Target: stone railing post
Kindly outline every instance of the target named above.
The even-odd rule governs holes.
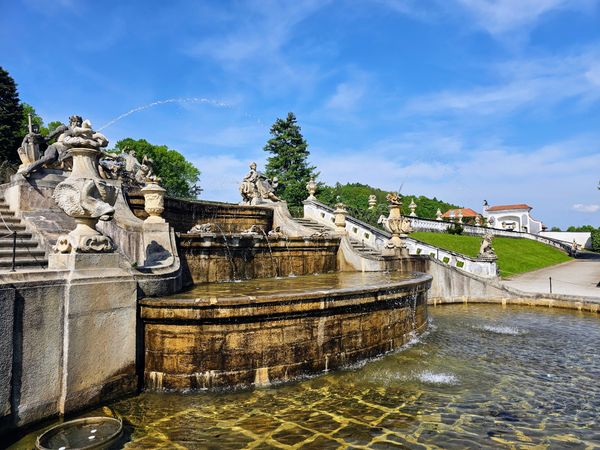
[[[345,230],[346,222],[346,218],[347,212],[346,208],[344,204],[340,202],[336,204],[336,208],[334,212],[334,222],[336,227],[335,232],[341,235],[346,234],[346,228]]]

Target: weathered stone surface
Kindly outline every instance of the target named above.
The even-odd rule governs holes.
[[[17,408],[15,422],[20,425],[43,419],[57,413],[61,390],[61,381],[63,350],[63,315],[64,285],[52,283],[40,283],[17,290],[15,309],[16,314],[15,355],[15,372],[13,376],[13,387]]]
[[[186,284],[197,283],[282,276],[332,272],[337,269],[337,254],[339,246],[339,238],[316,240],[293,238],[265,241],[261,236],[245,235],[228,236],[226,241],[219,235],[206,236],[193,234],[182,234],[179,243],[180,256],[186,269]]]
[[[384,286],[295,293],[288,293],[255,297],[231,297],[184,299],[145,299],[141,301],[141,314],[144,325],[146,387],[153,389],[168,389],[213,388],[239,385],[266,384],[275,381],[283,381],[336,368],[398,348],[408,340],[411,332],[424,330],[427,324],[427,292],[432,278],[423,275],[414,279],[389,283]]]
[[[0,419],[8,415],[12,412],[11,403],[11,387],[12,375],[13,353],[13,335],[15,290],[9,289],[0,289],[0,381],[0,412]]]
[[[73,272],[67,285],[65,300],[65,336],[64,345],[65,359],[62,383],[63,387],[61,413],[77,410],[100,400],[105,400],[134,391],[136,386],[135,362],[136,358],[136,313],[137,285],[135,281],[119,268],[118,255],[91,255],[72,255],[70,268]],[[103,276],[106,282],[98,282]]]
[[[177,199],[165,197],[165,209],[162,216],[177,232],[185,233],[197,224],[210,222],[219,226],[217,233],[240,233],[254,225],[258,226],[268,231],[272,229],[273,217],[272,209],[265,207],[253,207],[214,202]],[[141,192],[127,192],[127,201],[133,212],[138,218],[145,220],[148,216],[144,209],[144,198]]]

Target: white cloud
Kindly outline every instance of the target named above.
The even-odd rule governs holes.
[[[587,104],[600,100],[600,67],[597,62],[600,52],[597,48],[593,48],[578,54],[568,56],[511,61],[491,67],[500,82],[487,86],[481,86],[466,90],[455,91],[447,90],[414,98],[408,101],[405,107],[406,112],[423,114],[438,113],[463,113],[483,115],[508,113],[520,108],[531,107],[536,108],[552,106],[569,99],[574,99]]]
[[[505,34],[521,28],[531,27],[545,15],[555,10],[586,10],[594,0],[457,0],[475,20],[479,26],[493,35]]]
[[[329,98],[325,105],[327,108],[345,111],[353,110],[358,104],[364,95],[365,91],[365,86],[361,83],[341,83],[337,85],[335,93]]]
[[[400,153],[395,148],[387,151],[367,149],[352,149],[334,156],[319,150],[313,152],[313,159],[321,173],[321,178],[328,183],[339,182],[360,182],[384,189],[395,190],[404,183],[403,193],[425,195],[479,210],[484,197],[494,203],[529,203],[534,209],[534,215],[549,225],[567,226],[576,224],[577,218],[572,215],[572,200],[576,198],[584,201],[583,205],[593,205],[599,194],[595,188],[598,176],[596,169],[600,164],[600,149],[597,137],[579,138],[531,149],[525,148],[512,148],[496,144],[469,146],[463,144],[460,156],[452,161],[442,161],[433,154],[417,159],[420,149],[416,141],[411,153],[409,145]],[[582,155],[579,148],[597,148],[595,153]],[[399,156],[401,153],[415,155],[414,162]]]
[[[573,205],[572,208],[575,211],[585,213],[594,213],[600,210],[600,205],[596,204],[582,204],[578,203]]]

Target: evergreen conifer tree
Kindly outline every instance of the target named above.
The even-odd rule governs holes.
[[[22,137],[20,134],[23,112],[22,106],[20,102],[15,82],[6,70],[0,67],[0,162],[8,161],[12,163],[19,161],[17,149],[20,145]]]
[[[308,145],[301,133],[301,129],[294,114],[290,111],[285,119],[277,119],[270,129],[271,137],[263,149],[271,154],[266,163],[266,175],[270,178],[277,177],[280,185],[277,191],[277,195],[293,207],[302,205],[302,201],[307,198],[306,185],[311,177],[318,177],[315,167],[309,165],[307,159],[309,155]]]

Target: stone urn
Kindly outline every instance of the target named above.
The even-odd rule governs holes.
[[[315,194],[316,192],[317,187],[317,183],[315,182],[314,178],[311,177],[309,181],[306,185],[306,188],[309,193],[309,198],[308,196],[307,200],[316,200]]]
[[[73,160],[73,168],[70,176],[56,186],[53,196],[57,204],[66,214],[74,219],[76,223],[75,229],[68,234],[59,236],[54,250],[59,253],[102,253],[114,251],[114,245],[111,239],[97,231],[95,227],[99,220],[107,221],[112,219],[115,211],[114,206],[117,196],[117,189],[100,178],[98,171],[98,161],[100,154],[98,150],[91,148],[72,148],[70,152]]]
[[[376,207],[377,203],[377,198],[374,194],[370,194],[368,198],[368,209],[373,209]]]
[[[346,220],[347,210],[344,204],[340,202],[335,205],[337,207],[334,211],[334,223],[336,227],[335,230],[336,234],[346,234],[346,230],[345,228],[346,224]]]
[[[414,197],[412,200],[411,198],[411,203],[409,204],[410,214],[411,217],[417,217],[416,212],[417,205],[414,201]]]
[[[412,231],[409,219],[402,216],[401,211],[402,204],[401,197],[397,194],[388,194],[387,198],[389,202],[389,215],[384,224],[387,229],[392,235],[391,239],[388,242],[387,247],[401,249],[405,249],[405,245],[402,238]]]
[[[166,190],[156,182],[152,181],[147,183],[145,187],[141,189],[145,201],[144,208],[149,215],[145,222],[146,223],[165,223],[165,219],[161,217],[164,210],[164,199]]]

